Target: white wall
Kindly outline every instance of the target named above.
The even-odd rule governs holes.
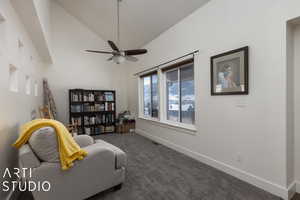
[[[228,0],[224,1],[213,0],[145,46],[150,52],[141,58],[140,62],[117,66],[105,61],[106,55],[84,53],[84,49],[109,49],[105,42],[74,18],[67,13],[53,1],[51,1],[50,33],[53,56],[53,64],[48,64],[46,72],[31,42],[8,0],[1,0],[0,9],[8,19],[4,24],[0,24],[0,42],[5,44],[0,47],[0,59],[1,65],[0,72],[0,99],[1,103],[0,124],[1,143],[0,148],[0,169],[14,166],[16,162],[16,153],[9,145],[15,140],[18,125],[30,119],[30,111],[41,104],[41,96],[36,97],[25,95],[25,75],[29,74],[41,84],[41,76],[47,76],[57,104],[59,119],[64,122],[68,122],[68,98],[67,93],[69,88],[117,89],[117,111],[121,111],[129,107],[132,112],[137,114],[138,110],[137,81],[132,75],[143,67],[155,65],[182,55],[196,49],[200,49],[200,54],[196,57],[195,70],[196,94],[196,134],[192,134],[182,130],[138,119],[137,128],[139,132],[164,143],[183,152],[276,194],[283,196],[287,187],[293,180],[291,151],[289,134],[287,88],[288,84],[287,79],[288,72],[286,68],[287,59],[286,54],[286,21],[300,15],[300,2],[296,0],[283,1],[279,0],[252,1]],[[210,96],[210,75],[209,56],[240,47],[250,45],[250,94],[246,96],[232,96],[214,97]],[[20,68],[20,89],[19,93],[8,92],[8,66],[10,62]],[[299,138],[296,130],[300,127],[295,127],[296,133],[295,173],[299,181]],[[17,41],[20,37],[25,46],[22,54],[17,49]],[[241,108],[236,105],[244,101],[247,107]],[[29,58],[32,54],[34,58],[32,63]],[[295,103],[299,99],[295,92]],[[295,34],[295,41],[299,41],[297,34]],[[300,46],[295,45],[295,53]],[[296,64],[298,58],[294,56]],[[0,194],[1,199],[5,194]],[[295,117],[296,123],[299,118]]]
[[[295,179],[294,169],[295,163],[295,151],[294,138],[295,140],[294,134],[295,126],[294,103],[294,71],[295,73],[294,64],[294,28],[292,24],[288,23],[287,24],[287,36],[286,34],[287,42],[287,47],[286,45],[287,54],[286,52],[287,58],[287,145],[287,178],[287,182],[289,183],[293,183]]]
[[[137,82],[136,78],[132,78],[132,74],[147,66],[152,66],[177,57],[196,49],[200,49],[200,54],[196,57],[195,72],[196,94],[196,123],[197,131],[195,135],[186,133],[180,129],[176,129],[143,120],[138,120],[136,129],[140,132],[207,163],[226,171],[275,194],[286,197],[287,186],[294,180],[293,173],[288,171],[292,169],[293,159],[289,159],[292,150],[288,147],[291,141],[287,136],[287,110],[286,29],[286,21],[300,15],[300,11],[295,8],[300,6],[300,1],[290,0],[286,1],[272,0],[261,1],[257,0],[251,1],[229,0],[224,1],[212,0],[210,2],[145,46],[150,51],[132,69],[129,73],[128,103],[131,111],[137,114],[138,108]],[[246,96],[233,96],[211,97],[210,92],[210,56],[247,45],[250,47],[250,94]],[[243,101],[247,107],[241,108],[236,106]]]
[[[11,5],[9,0],[0,0],[0,13],[4,15],[6,19],[5,23],[0,23],[0,102],[0,165],[1,183],[5,167],[13,167],[17,166],[17,159],[16,150],[10,145],[16,140],[18,131],[19,125],[31,119],[31,111],[38,108],[42,103],[41,92],[41,87],[44,65],[40,62],[40,58],[34,47],[32,42]],[[19,71],[19,92],[15,93],[8,90],[9,86],[8,82],[9,76],[9,64],[15,65]],[[34,81],[38,81],[39,87],[39,96],[35,97],[31,92],[31,95],[25,95],[25,75],[30,75],[32,79],[32,85],[31,89],[33,92],[33,85]],[[18,39],[20,39],[24,45],[22,51],[18,47]],[[0,194],[0,199],[4,199],[8,194],[1,191]],[[32,55],[33,60],[29,59]]]
[[[294,107],[295,109],[295,173],[296,179],[299,185],[300,183],[300,103],[299,105],[300,99],[300,68],[299,70],[300,62],[300,25],[299,25],[294,28],[294,66],[295,71],[294,75],[295,75],[294,81],[295,85],[295,97],[294,95],[295,101]]]
[[[45,34],[46,23],[45,16],[48,16],[45,13],[46,10],[43,10],[41,5],[46,5],[46,3],[40,3],[38,4],[34,2],[34,0],[23,1],[15,0],[11,0],[12,5],[18,14],[19,17],[21,21],[24,25],[32,40],[38,52],[41,56],[42,59],[46,62],[50,62],[52,61],[49,47],[48,43],[49,39],[47,36],[49,36],[49,34]]]
[[[68,14],[65,10],[52,0],[51,5],[51,30],[53,59],[53,63],[47,69],[47,73],[46,74],[56,102],[59,121],[68,122],[68,89],[80,88],[89,89],[111,89],[116,90],[117,96],[117,112],[122,111],[127,108],[126,83],[124,74],[126,69],[122,66],[113,64],[105,60],[110,56],[106,55],[88,53],[83,50],[89,49],[102,50],[109,50],[107,43],[101,39],[94,33],[72,16]]]
[[[51,41],[52,43],[51,34],[51,20],[50,22],[51,16],[51,0],[33,0],[33,2],[35,6],[37,14],[39,18],[40,23],[42,27],[43,32],[45,36],[46,43],[47,43],[50,53],[51,55]]]

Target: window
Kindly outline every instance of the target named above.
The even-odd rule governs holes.
[[[139,115],[146,120],[153,120],[159,123],[161,123],[194,131],[196,130],[195,125],[195,98],[194,75],[194,59],[190,58],[162,68],[144,75],[140,76],[139,101],[140,111]]]
[[[153,74],[146,75],[142,77],[143,91],[143,115],[147,117],[158,118],[159,103],[158,100],[158,77],[157,73],[153,73]]]
[[[174,70],[166,73],[166,77],[167,101],[167,119],[173,121],[179,121],[179,83],[178,70]]]
[[[195,105],[194,82],[194,69],[193,62],[182,62],[182,64],[179,63],[174,67],[165,71],[166,83],[166,119],[170,121],[180,122],[187,124],[195,124]]]

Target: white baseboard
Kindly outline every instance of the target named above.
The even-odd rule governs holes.
[[[251,184],[262,189],[282,198],[286,200],[290,199],[289,198],[289,188],[286,188],[275,183],[273,183],[260,177],[254,175],[247,172],[234,167],[219,161],[215,160],[212,158],[202,154],[190,150],[184,147],[178,145],[166,140],[156,136],[151,135],[151,134],[144,130],[140,129],[136,129],[136,133],[137,133],[150,139],[154,141],[164,145],[170,148],[186,155],[215,168],[231,175],[235,177]],[[298,185],[298,190],[299,188],[299,183]]]
[[[287,199],[292,199],[296,193],[296,188],[297,190],[296,186],[297,187],[296,181],[295,181],[289,185],[288,190],[288,196],[289,198]]]
[[[296,192],[299,193],[300,193],[300,181],[296,181]]]

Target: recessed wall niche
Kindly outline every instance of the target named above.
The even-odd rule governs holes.
[[[0,23],[3,23],[5,20],[5,18],[1,12],[0,13]]]
[[[25,93],[28,95],[32,94],[31,93],[31,79],[29,75],[26,75],[25,80]]]
[[[38,83],[36,80],[34,83],[34,96],[37,97],[38,95]]]
[[[2,53],[5,48],[4,45],[5,47],[5,32],[4,28],[5,28],[4,26],[5,18],[1,12],[0,13],[0,45],[1,43],[0,50],[0,55],[4,54]]]
[[[18,70],[14,65],[10,64],[9,67],[9,90],[12,92],[18,92],[19,88],[18,87]]]
[[[19,38],[17,41],[18,50],[18,54],[19,60],[21,65],[24,65],[25,61],[26,58],[24,52],[25,54],[24,48],[24,44]]]
[[[23,48],[24,46],[23,42],[19,39],[18,40],[18,48]]]

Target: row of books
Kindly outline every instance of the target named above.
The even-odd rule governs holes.
[[[72,93],[71,91],[71,101],[74,102],[85,102],[102,101],[114,101],[114,93],[112,92],[93,92],[95,93],[89,92],[85,92],[82,94],[81,92],[77,92],[73,91]]]
[[[113,132],[115,131],[115,127],[113,126],[105,126],[107,127],[100,125],[102,126],[91,127],[87,127],[83,130],[85,130],[85,134],[90,135],[97,135],[102,133]]]
[[[72,117],[71,120],[71,124],[74,125],[81,126],[82,124],[82,118],[80,117]]]
[[[81,105],[71,105],[71,109],[70,107],[72,113],[78,113],[83,112],[83,106]]]
[[[114,96],[113,92],[107,92],[101,93],[99,92],[95,92],[95,100],[98,101],[114,101]]]
[[[81,92],[71,92],[71,96],[70,97],[72,102],[79,102],[83,101]]]
[[[113,92],[96,92],[94,93],[84,93],[83,96],[83,100],[84,102],[101,101],[114,101],[114,96]]]
[[[86,112],[102,111],[114,111],[115,109],[115,103],[112,103],[106,102],[102,104],[97,104],[97,103],[93,105],[92,105],[88,103],[84,104],[83,107],[83,111]]]
[[[93,93],[84,93],[83,96],[83,101],[86,102],[90,102],[95,101],[95,98]]]
[[[107,114],[103,115],[89,116],[84,116],[84,125],[94,125],[99,124],[97,125],[102,124],[111,124],[115,122],[114,115],[112,114]]]

